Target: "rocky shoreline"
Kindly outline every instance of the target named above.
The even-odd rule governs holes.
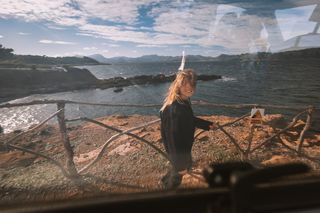
[[[132,85],[151,84],[155,84],[169,82],[174,80],[175,75],[166,76],[162,74],[156,75],[143,75],[126,78],[121,77],[117,77],[106,79],[98,79],[88,70],[71,67],[67,67],[56,68],[39,70],[35,70],[23,68],[19,69],[0,69],[0,102],[8,101],[14,99],[19,98],[33,94],[38,94],[62,92],[66,91],[98,88],[100,89],[115,88],[115,92],[122,92],[121,88]],[[204,81],[220,79],[222,77],[218,75],[199,75],[197,79]]]
[[[151,84],[155,84],[169,82],[173,81],[175,79],[175,75],[171,75],[167,76],[163,74],[159,74],[157,75],[141,75],[127,78],[119,77],[112,78],[108,79],[98,80],[97,85],[96,83],[96,88],[104,89],[109,88],[116,87],[116,88],[129,86],[132,85]],[[221,76],[217,75],[198,75],[198,80],[205,81],[221,79]]]

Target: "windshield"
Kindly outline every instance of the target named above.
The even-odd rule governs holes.
[[[208,171],[208,166],[228,162],[248,162],[254,169],[295,162],[301,162],[309,166],[312,172],[296,179],[317,175],[320,167],[319,155],[320,151],[320,71],[320,3],[315,0],[245,1],[161,1],[157,0],[137,1],[133,0],[87,1],[80,0],[32,1],[0,1],[0,209],[23,203],[62,201],[103,196],[111,198],[134,193],[150,193],[155,191],[205,189],[212,187],[203,171]],[[185,82],[195,85],[197,79],[196,86],[184,89]]]

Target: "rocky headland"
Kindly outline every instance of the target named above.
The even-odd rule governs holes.
[[[162,74],[156,75],[145,75],[130,77],[129,78],[117,77],[106,79],[97,79],[89,70],[72,67],[53,67],[51,68],[39,68],[35,69],[29,68],[0,68],[0,102],[9,100],[33,94],[42,93],[53,93],[65,91],[85,89],[96,88],[105,89],[114,87],[116,92],[122,91],[120,88],[132,85],[145,84],[154,84],[174,81],[175,75],[166,76]],[[198,79],[203,81],[219,79],[222,76],[214,75],[199,75]]]

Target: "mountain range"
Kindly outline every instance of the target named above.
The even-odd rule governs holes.
[[[246,53],[238,55],[230,55],[222,54],[216,57],[205,56],[197,55],[187,55],[185,59],[189,62],[203,62],[201,61],[210,62],[238,62],[253,61],[270,60],[274,60],[287,59],[287,57],[295,57],[302,58],[306,55],[313,57],[319,57],[320,53],[320,48],[308,48],[310,49],[291,50],[275,53],[270,53],[262,52],[251,54],[253,53]],[[101,63],[115,64],[120,63],[137,63],[168,62],[180,62],[182,57],[183,56],[168,56],[150,55],[146,55],[139,57],[135,58],[125,57],[119,57],[107,58],[102,55],[97,54],[86,56],[91,58]]]
[[[151,62],[180,62],[181,60],[181,56],[168,56],[150,55],[146,55],[139,57],[135,58],[125,57],[121,57],[105,58],[103,55],[99,54],[96,54],[87,56],[101,63],[146,63]],[[209,57],[198,55],[189,55],[191,56],[187,56],[189,62],[190,61],[194,61],[192,62],[199,61],[214,61],[217,59],[213,57]]]

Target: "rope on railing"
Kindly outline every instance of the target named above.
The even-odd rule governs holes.
[[[82,102],[78,101],[60,100],[48,100],[44,99],[46,100],[35,100],[30,102],[20,103],[12,103],[0,104],[0,108],[6,108],[17,107],[34,105],[45,104],[53,104],[62,103],[69,104],[90,105],[95,106],[116,107],[148,107],[152,108],[156,107],[159,108],[163,105],[159,104],[118,104],[102,103]],[[219,108],[233,108],[237,109],[242,108],[259,108],[257,107],[266,108],[280,109],[297,110],[301,110],[312,107],[316,110],[320,110],[320,108],[316,108],[312,106],[294,106],[296,107],[291,106],[275,105],[253,104],[221,104],[211,103],[206,101],[200,100],[195,100],[197,101],[192,101],[192,105],[208,107]]]
[[[147,104],[143,105],[139,104],[118,104],[102,103],[82,102],[73,101],[65,100],[34,100],[34,101],[22,103],[8,103],[0,105],[0,108],[8,108],[17,107],[34,105],[45,104],[59,104],[57,103],[71,104],[88,105],[95,106],[114,107],[149,107],[153,108],[157,107],[159,108],[162,106],[159,104]]]
[[[296,107],[290,106],[276,105],[258,104],[221,104],[211,103],[206,101],[200,100],[196,101],[192,101],[192,103],[193,105],[209,107],[222,108],[267,108],[278,109],[297,110],[303,110],[307,108],[312,108],[316,110],[320,110],[320,108],[317,108],[311,105],[305,106],[294,106]]]

